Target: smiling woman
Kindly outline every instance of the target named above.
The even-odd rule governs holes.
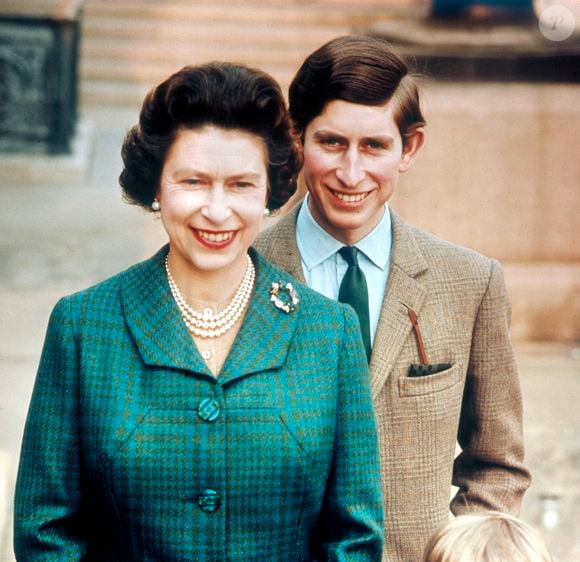
[[[259,136],[239,130],[229,130],[211,126],[205,126],[198,129],[183,129],[178,132],[168,153],[162,170],[157,198],[159,202],[162,221],[169,236],[171,248],[169,264],[179,285],[185,286],[187,277],[209,276],[213,273],[217,279],[228,277],[228,281],[241,280],[246,268],[245,254],[260,230],[267,199],[268,183],[266,163],[267,159],[265,143]],[[199,284],[190,285],[189,300],[211,300],[212,295],[199,295]],[[218,297],[223,296],[227,288],[208,283],[211,292],[219,290]]]
[[[155,256],[100,284],[58,301],[50,321],[26,425],[15,502],[15,548],[18,560],[177,560],[380,561],[384,534],[377,443],[366,360],[356,317],[350,308],[324,298],[268,263],[252,247],[266,210],[280,207],[295,190],[299,158],[282,94],[274,80],[260,71],[226,63],[184,68],[154,89],[144,101],[138,125],[128,132],[123,148],[124,169],[119,179],[127,200],[160,214],[169,242]]]

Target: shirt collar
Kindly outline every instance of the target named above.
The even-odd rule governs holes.
[[[378,267],[383,270],[388,268],[390,257],[392,241],[392,236],[391,219],[388,204],[385,204],[385,211],[381,220],[369,234],[356,243],[356,247],[362,252]]]
[[[304,200],[299,211],[296,228],[297,236],[297,242],[301,258],[305,266],[309,270],[319,265],[338,251],[344,244],[331,236],[316,222],[308,207],[309,194]],[[388,205],[385,203],[385,212],[381,220],[369,234],[356,243],[356,247],[366,255],[375,265],[383,270],[388,267],[392,240],[391,221]]]

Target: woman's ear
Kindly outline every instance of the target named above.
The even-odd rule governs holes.
[[[425,141],[425,131],[423,127],[421,127],[414,130],[404,145],[401,161],[399,168],[399,173],[404,173],[410,169],[417,155],[423,146]]]

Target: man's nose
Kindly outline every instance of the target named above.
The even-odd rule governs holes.
[[[339,166],[336,171],[337,178],[348,187],[353,187],[359,184],[364,179],[365,175],[364,164],[360,154],[355,149],[350,149],[343,154],[343,155]]]
[[[202,216],[214,224],[219,224],[224,222],[230,217],[232,213],[227,194],[223,187],[224,186],[212,186],[212,188],[207,191],[206,200],[201,210]]]

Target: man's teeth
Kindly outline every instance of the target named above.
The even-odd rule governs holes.
[[[346,194],[334,191],[335,196],[339,199],[345,202],[359,202],[366,198],[368,196],[368,192],[359,194]]]
[[[199,230],[198,232],[200,237],[211,242],[223,242],[229,240],[233,237],[234,232],[225,232],[215,233],[203,231]]]

